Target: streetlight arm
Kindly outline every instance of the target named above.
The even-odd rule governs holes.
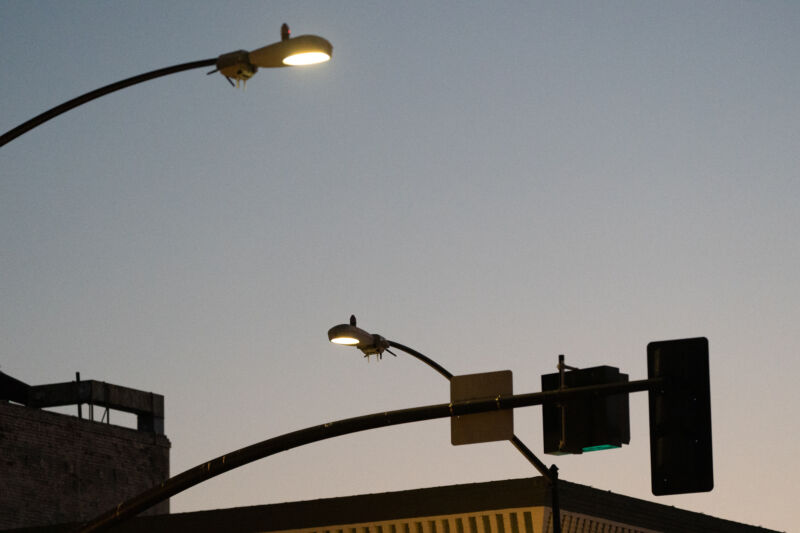
[[[664,380],[657,378],[637,381],[522,394],[493,398],[431,405],[377,413],[325,423],[285,434],[244,447],[189,469],[119,504],[114,508],[79,526],[76,533],[87,533],[104,530],[143,511],[168,498],[216,476],[263,458],[304,445],[335,437],[378,428],[429,420],[531,406],[586,395],[600,396],[649,390],[662,384]]]
[[[510,441],[514,446],[550,483],[554,483],[553,473],[515,434]],[[423,362],[438,372],[443,376],[449,380],[453,379],[453,374],[431,359],[423,354],[415,350],[394,341],[388,340],[389,346],[403,351]]]
[[[285,434],[253,444],[216,458],[185,471],[119,504],[114,508],[79,526],[74,533],[89,533],[103,531],[118,523],[128,519],[164,500],[216,476],[263,458],[304,445],[335,437],[377,428],[466,414],[493,411],[501,409],[541,404],[544,398],[554,393],[532,393],[511,397],[444,404],[438,404],[377,413],[325,423]]]
[[[555,484],[555,479],[552,475],[552,468],[557,468],[553,464],[550,469],[514,434],[510,440],[512,444],[539,472],[550,484]]]
[[[423,362],[435,370],[447,379],[451,381],[453,374],[431,359],[417,351],[394,341],[389,340],[388,342],[389,346],[403,351]]]
[[[57,116],[83,104],[115,91],[156,78],[192,69],[214,66],[218,58],[210,58],[176,65],[148,72],[119,81],[89,92],[54,107],[16,127],[0,136],[0,147],[32,129]]]

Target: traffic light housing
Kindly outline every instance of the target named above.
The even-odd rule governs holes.
[[[713,467],[712,456],[708,340],[701,336],[697,338],[652,342],[647,347],[648,379],[661,378],[664,382],[649,392],[651,472],[652,492],[655,496],[709,491],[713,489]]]
[[[543,426],[544,452],[555,455],[574,454],[605,449],[618,448],[630,442],[629,409],[628,393],[606,395],[596,395],[590,394],[573,398],[560,404],[546,402],[543,406]],[[597,385],[628,382],[628,375],[620,373],[618,368],[607,366],[599,366],[590,368],[569,370],[564,373],[565,388],[583,387]],[[560,373],[541,375],[542,391],[557,390],[560,384]]]

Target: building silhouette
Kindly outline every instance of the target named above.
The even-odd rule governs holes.
[[[87,520],[169,477],[169,458],[170,442],[164,434],[164,396],[96,381],[80,381],[32,386],[0,372],[0,529],[34,526]],[[113,410],[136,414],[137,429],[110,424]],[[67,415],[43,409],[74,405],[81,416]],[[169,513],[169,502],[165,501],[149,510],[147,514]],[[93,421],[95,408],[101,420]]]

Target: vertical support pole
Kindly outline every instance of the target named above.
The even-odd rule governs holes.
[[[76,389],[78,392],[78,403],[77,401],[78,415],[79,419],[82,419],[82,405],[80,401],[80,372],[76,372]]]
[[[510,441],[522,454],[548,481],[551,487],[551,505],[553,520],[553,533],[561,533],[561,526],[560,505],[558,495],[558,467],[554,464],[548,468],[517,436],[513,435]],[[440,365],[421,353],[408,347],[393,341],[388,341],[389,346],[403,351],[432,367],[449,381],[453,378],[452,374]],[[559,357],[558,369],[560,374],[560,385],[559,390],[565,389],[565,369],[573,370],[577,368],[564,364],[565,357],[562,353]],[[566,409],[560,404],[562,420],[561,426],[562,430],[562,436],[559,448],[563,448],[566,440]],[[355,325],[355,317],[351,317],[351,325]]]
[[[558,405],[561,417],[561,437],[558,449],[563,451],[566,446],[566,409],[563,403],[559,403]],[[557,367],[559,372],[560,379],[559,390],[563,390],[565,387],[565,356],[561,353],[558,357],[558,363]]]
[[[558,489],[558,467],[554,464],[550,466],[551,497],[551,509],[553,520],[553,533],[562,533],[561,524],[561,519],[559,498]]]
[[[561,526],[561,518],[558,485],[559,478],[558,473],[558,467],[553,463],[550,468],[551,498],[551,510],[553,518],[553,533],[562,533]],[[563,450],[566,445],[566,409],[563,403],[559,403],[559,407],[561,418],[561,439],[559,443],[559,449]],[[565,356],[559,353],[557,369],[558,368],[560,380],[559,385],[559,390],[565,389],[565,371],[567,367],[565,363]]]
[[[515,436],[510,441],[533,465],[549,483],[551,490],[551,509],[553,525],[553,533],[561,533],[561,528],[560,505],[558,491],[558,467],[554,464],[547,468],[543,462],[536,457],[530,449]]]

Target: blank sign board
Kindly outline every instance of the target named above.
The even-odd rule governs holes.
[[[451,417],[451,441],[453,445],[471,444],[504,440],[509,440],[514,436],[513,421],[513,409],[502,410]],[[513,395],[512,374],[510,370],[455,376],[450,380],[451,399],[452,403],[470,400],[482,400]]]

